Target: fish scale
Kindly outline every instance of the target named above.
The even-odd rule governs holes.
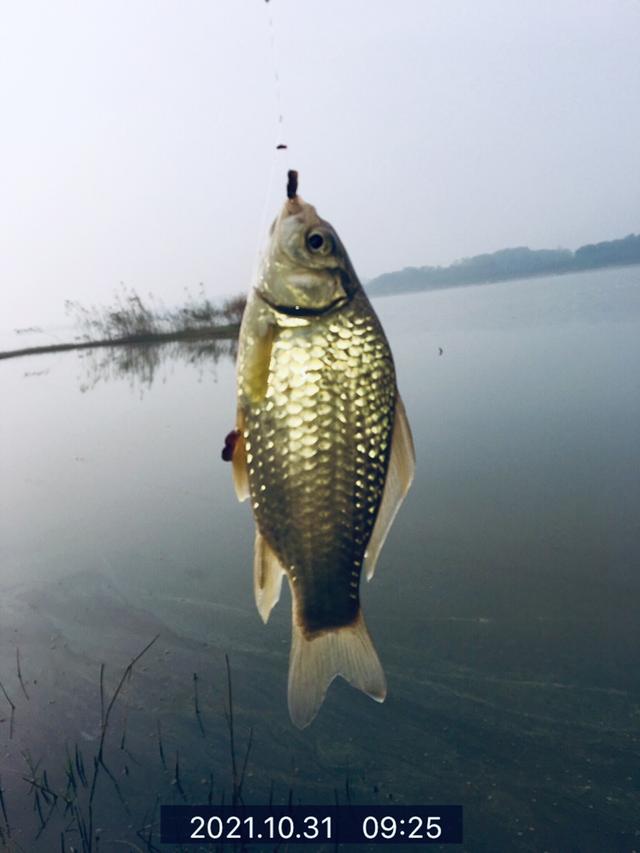
[[[303,325],[278,325],[283,321],[270,306],[258,306],[258,311],[270,313],[269,320],[276,325],[263,406],[248,408],[245,423],[251,497],[258,526],[294,582],[302,625],[308,634],[349,624],[359,610],[358,585],[365,549],[372,530],[383,491],[390,446],[395,394],[395,374],[389,348],[376,316],[366,311],[362,296],[356,295],[347,307]]]

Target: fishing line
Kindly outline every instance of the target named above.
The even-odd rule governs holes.
[[[276,29],[273,11],[273,2],[265,0],[265,4],[267,8],[268,28],[276,107],[276,122],[272,152],[271,164],[260,222],[254,261],[252,280],[255,281],[263,247],[266,235],[268,221],[275,211],[271,209],[274,179],[279,166],[289,155],[289,147],[286,141],[282,91],[280,79],[280,65],[277,44]]]
[[[278,127],[277,136],[281,137],[284,132],[284,116],[282,106],[282,94],[280,82],[279,63],[276,34],[273,12],[273,7],[269,4],[269,0],[265,0],[268,10],[269,31],[270,37],[271,54],[274,77],[278,123]],[[288,145],[284,142],[283,138],[276,139],[275,151],[288,149]]]

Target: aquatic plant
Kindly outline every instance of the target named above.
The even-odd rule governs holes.
[[[98,680],[99,708],[99,734],[95,746],[89,751],[77,742],[66,743],[63,767],[45,769],[42,759],[36,760],[28,748],[21,751],[27,769],[22,778],[27,783],[35,821],[34,827],[15,824],[0,776],[0,850],[53,849],[54,840],[62,853],[97,853],[106,844],[118,844],[135,851],[159,851],[160,804],[178,797],[186,804],[203,801],[201,784],[206,783],[206,802],[210,805],[215,801],[236,806],[245,802],[243,793],[253,742],[253,729],[249,729],[244,746],[239,743],[233,699],[231,665],[225,653],[225,679],[223,707],[229,752],[229,772],[226,792],[223,780],[215,787],[213,771],[209,770],[203,779],[201,770],[194,779],[181,764],[181,751],[177,743],[170,757],[160,720],[156,719],[157,745],[164,783],[152,791],[153,802],[140,818],[135,817],[136,807],[130,798],[131,779],[137,769],[143,773],[149,770],[131,750],[127,733],[127,713],[120,721],[123,730],[117,734],[117,707],[137,665],[158,640],[156,635],[123,669],[112,692],[107,691],[105,684],[106,667],[101,663]],[[209,739],[202,702],[201,677],[195,671],[192,677],[194,718],[204,745]],[[112,824],[118,805],[122,823],[122,838],[116,837]],[[16,659],[18,679],[26,698],[28,694],[20,669],[20,657],[17,651]],[[2,685],[2,692],[14,712],[15,705]],[[239,853],[249,849],[245,843],[232,846]]]
[[[168,309],[150,293],[145,299],[133,288],[121,282],[120,288],[116,293],[111,304],[105,306],[95,305],[86,306],[77,301],[69,300],[65,302],[65,310],[78,327],[84,341],[105,340],[136,340],[239,325],[246,302],[245,296],[235,296],[227,299],[220,305],[214,304],[207,296],[202,282],[195,293],[185,287],[185,304],[175,308]]]

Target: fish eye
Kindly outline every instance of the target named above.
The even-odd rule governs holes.
[[[332,251],[333,245],[332,239],[329,235],[325,235],[319,231],[312,231],[307,237],[307,246],[311,252],[316,253],[328,254]]]

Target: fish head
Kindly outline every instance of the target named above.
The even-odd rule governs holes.
[[[257,282],[257,291],[273,308],[284,313],[302,315],[320,314],[348,302],[360,286],[344,246],[331,224],[319,217],[314,207],[297,196],[287,200],[271,227],[269,241]]]

